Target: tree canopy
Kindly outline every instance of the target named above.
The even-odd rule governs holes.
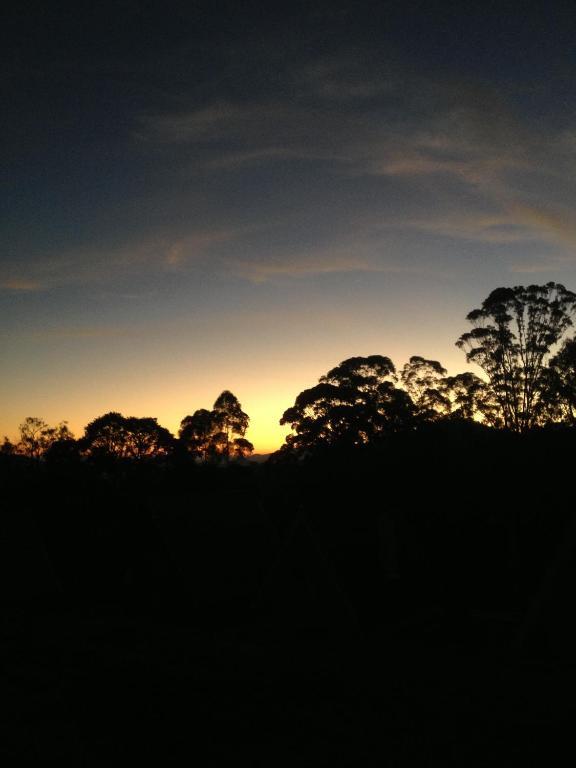
[[[389,432],[407,428],[412,426],[415,412],[413,404],[407,392],[396,387],[397,376],[395,367],[388,357],[374,355],[367,357],[355,357],[347,359],[320,378],[319,383],[315,387],[305,390],[297,396],[294,406],[286,410],[279,423],[290,425],[294,433],[286,439],[286,449],[301,451],[338,444],[350,446],[364,445]]]
[[[471,372],[464,372],[451,376],[446,376],[439,383],[439,390],[443,398],[444,413],[451,418],[455,418],[478,421],[490,426],[501,426],[501,420],[498,414],[498,404],[494,397],[490,385]]]
[[[546,403],[549,417],[557,421],[563,421],[576,426],[576,338],[571,338],[566,340],[555,356],[550,360],[547,384],[548,385]]]
[[[81,449],[90,456],[104,456],[128,459],[142,459],[167,455],[173,449],[174,439],[168,430],[158,424],[156,418],[146,417],[142,418],[134,417],[125,417],[117,412],[110,412],[90,422],[86,427],[84,437],[79,441]]]
[[[447,374],[446,369],[437,361],[424,358],[420,356],[412,356],[402,369],[400,376],[403,387],[410,396],[420,415],[425,418],[435,418],[443,415],[450,411],[450,402],[441,388]]]
[[[20,438],[19,442],[15,448],[17,452],[28,457],[37,459],[44,455],[49,448],[58,441],[73,440],[73,436],[68,427],[66,421],[61,422],[54,427],[50,427],[43,419],[36,417],[28,417],[19,425]]]
[[[190,416],[186,416],[181,422],[179,436],[181,442],[189,453],[202,461],[222,459],[226,461],[232,457],[245,458],[253,452],[253,444],[244,437],[249,425],[249,416],[242,410],[241,405],[235,395],[226,389],[218,396],[211,411],[200,409]]]
[[[524,432],[538,424],[545,406],[546,378],[546,361],[554,346],[561,341],[571,324],[576,307],[576,295],[560,284],[550,282],[542,286],[535,285],[495,289],[484,301],[481,307],[470,312],[467,318],[474,328],[458,338],[457,346],[465,351],[468,362],[476,363],[486,374],[499,409],[503,426],[518,432]]]
[[[212,440],[215,430],[215,426],[213,412],[206,409],[198,409],[191,415],[185,417],[181,423],[179,433],[179,438],[182,444],[186,447],[187,451],[195,457],[205,461],[211,453],[213,447]]]

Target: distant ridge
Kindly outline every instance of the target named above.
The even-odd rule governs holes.
[[[266,453],[264,454],[254,454],[249,457],[249,461],[251,461],[257,463],[263,463],[268,460],[268,459],[271,455],[271,453]]]

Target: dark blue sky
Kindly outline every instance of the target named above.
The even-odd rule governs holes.
[[[3,320],[0,428],[11,434],[26,415],[70,420],[74,429],[107,409],[156,416],[172,430],[194,408],[209,406],[223,388],[233,389],[253,418],[252,438],[261,450],[276,446],[282,436],[275,423],[297,393],[346,356],[385,353],[401,365],[412,353],[436,357],[453,369],[467,367],[453,340],[465,329],[464,315],[498,285],[558,280],[575,290],[576,115],[575,68],[576,13],[569,3],[292,3],[282,11],[267,3],[117,3],[33,4],[7,13],[3,31],[0,308]]]

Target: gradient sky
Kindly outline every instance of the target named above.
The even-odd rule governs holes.
[[[340,361],[353,355],[385,354],[400,367],[413,353],[438,359],[453,372],[469,368],[453,342],[467,327],[465,317],[495,286],[559,281],[576,291],[576,11],[573,3],[305,2],[286,5],[284,14],[267,2],[156,3],[119,0],[113,3],[29,3],[3,18],[0,309],[0,433],[15,437],[18,424],[29,414],[53,423],[67,418],[78,436],[87,422],[111,409],[138,416],[153,416],[175,433],[183,416],[212,403],[223,389],[232,389],[253,421],[248,436],[262,453],[278,447],[286,431],[277,421],[299,392]]]

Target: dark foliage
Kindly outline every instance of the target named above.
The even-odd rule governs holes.
[[[86,426],[84,436],[79,442],[80,449],[87,455],[94,458],[107,458],[140,460],[159,457],[168,455],[174,448],[174,439],[168,430],[158,424],[156,418],[125,417],[116,412],[110,412],[94,420]]]
[[[388,433],[410,428],[414,425],[415,409],[409,395],[395,386],[396,372],[393,363],[386,357],[375,355],[368,357],[358,357],[347,359],[320,379],[320,384],[299,394],[294,405],[283,414],[280,424],[289,424],[295,433],[287,438],[283,452],[295,451],[300,453],[332,446],[361,446],[370,443]]]
[[[246,458],[253,452],[254,448],[251,442],[244,437],[249,425],[249,416],[242,411],[239,401],[232,393],[226,390],[216,400],[211,412],[204,409],[199,409],[191,416],[187,416],[182,420],[179,433],[179,438],[186,451],[194,457],[203,461],[209,460],[214,461],[222,460],[227,461],[231,458]]]
[[[546,361],[555,345],[560,342],[571,325],[576,306],[576,295],[560,284],[551,282],[543,286],[532,285],[496,289],[485,300],[480,308],[469,313],[467,318],[474,326],[473,330],[462,335],[456,344],[466,351],[467,360],[480,366],[488,377],[492,392],[497,402],[504,426],[522,433],[545,420],[546,407],[547,375]]]

